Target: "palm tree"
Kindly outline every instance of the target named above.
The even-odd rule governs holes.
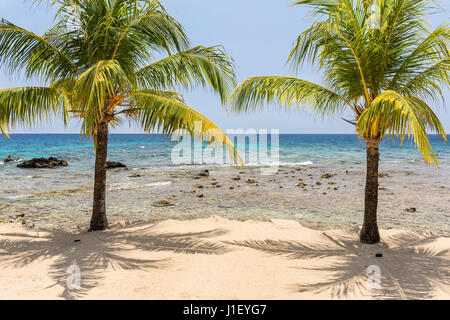
[[[39,79],[44,86],[0,89],[0,129],[6,135],[10,126],[18,124],[32,125],[37,121],[47,119],[50,115],[59,114],[66,122],[71,114],[80,120],[82,135],[93,137],[96,152],[93,208],[90,230],[102,230],[108,227],[105,202],[106,184],[106,168],[109,127],[120,125],[124,118],[132,119],[146,132],[157,130],[167,135],[177,134],[179,128],[197,138],[203,139],[218,146],[226,146],[235,161],[238,156],[231,142],[215,124],[185,104],[182,95],[174,91],[177,87],[192,87],[198,85],[210,87],[218,94],[223,102],[235,86],[233,61],[220,47],[192,47],[181,25],[167,13],[158,0],[52,0],[50,4],[57,8],[54,26],[43,35],[39,36],[4,20],[0,21],[0,64],[12,73],[20,71],[29,79]],[[199,120],[203,125],[196,125]]]
[[[439,165],[427,136],[427,131],[435,132],[447,140],[443,127],[430,105],[443,99],[441,87],[450,85],[448,74],[450,62],[448,45],[450,30],[446,23],[432,30],[428,27],[426,16],[434,9],[433,0],[301,0],[293,5],[309,5],[317,19],[309,28],[300,34],[291,51],[288,62],[295,71],[306,61],[315,64],[324,74],[324,85],[292,77],[266,76],[247,79],[233,92],[230,102],[236,112],[248,112],[259,108],[270,102],[275,102],[288,108],[303,105],[309,105],[315,114],[325,116],[348,111],[352,113],[353,118],[346,121],[355,127],[355,132],[366,142],[367,158],[364,222],[360,234],[360,240],[364,243],[378,243],[380,238],[377,222],[379,147],[382,138],[405,140],[406,136],[413,139],[427,163]]]

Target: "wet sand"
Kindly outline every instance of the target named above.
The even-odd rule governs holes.
[[[167,219],[188,220],[214,215],[241,221],[249,220],[268,221],[275,218],[294,220],[307,227],[320,230],[345,227],[358,227],[362,223],[365,173],[362,166],[328,168],[312,166],[282,167],[278,172],[271,175],[262,175],[259,168],[208,167],[209,175],[200,175],[205,167],[185,166],[187,167],[161,170],[142,168],[112,170],[108,172],[108,188],[107,200],[109,221],[113,224],[120,222],[153,222]],[[22,223],[30,228],[35,227],[55,228],[70,227],[80,230],[85,230],[89,222],[92,200],[91,175],[64,174],[57,171],[31,170],[26,172],[27,177],[17,177],[5,182],[2,196],[8,200],[0,202],[0,221],[7,223]],[[379,224],[383,229],[397,228],[415,231],[427,235],[450,236],[450,185],[442,170],[414,170],[407,168],[403,170],[385,170],[380,173]],[[156,206],[156,201],[167,201],[169,206]],[[20,189],[20,182],[28,189]]]

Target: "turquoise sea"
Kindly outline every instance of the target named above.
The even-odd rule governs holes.
[[[332,134],[281,134],[279,140],[280,164],[287,164],[303,163],[309,161],[318,166],[361,164],[365,160],[364,143],[358,139],[356,135]],[[80,172],[91,169],[94,159],[94,150],[92,140],[84,139],[76,134],[14,134],[10,139],[0,138],[0,161],[10,155],[16,158],[30,158],[55,156],[66,160],[71,164],[67,170]],[[163,167],[172,165],[171,152],[176,143],[162,135],[154,134],[150,135],[142,134],[111,134],[109,140],[109,161],[121,161],[132,167]],[[412,141],[405,141],[402,147],[398,141],[391,142],[386,139],[382,144],[381,149],[382,165],[387,166],[423,165],[423,159]],[[450,166],[450,145],[437,136],[430,136],[430,140],[440,163],[442,167]],[[7,166],[0,172],[0,176],[12,173],[17,170],[14,166]]]

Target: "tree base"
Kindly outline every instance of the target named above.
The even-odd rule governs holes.
[[[107,229],[108,228],[108,224],[106,216],[106,214],[93,214],[90,224],[89,232],[94,231],[102,231]]]
[[[88,232],[99,231],[103,231],[107,229],[109,227],[107,226],[97,226],[93,227],[91,226],[88,230]]]
[[[381,240],[378,228],[378,226],[376,225],[368,227],[364,224],[363,226],[360,233],[360,242],[364,244],[375,244],[380,243]]]

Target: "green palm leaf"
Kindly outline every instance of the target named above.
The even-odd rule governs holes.
[[[61,114],[65,122],[68,120],[69,102],[70,93],[54,88],[46,87],[19,87],[21,88],[0,89],[0,123],[2,127],[2,132],[7,133],[8,126],[13,126],[19,124],[31,126],[40,121],[49,120],[51,115],[57,114]]]
[[[287,77],[267,76],[269,77],[259,77],[247,79],[239,86],[235,90],[230,98],[230,102],[234,107],[237,112],[248,112],[262,107],[272,102],[275,102],[287,108],[292,106],[296,108],[303,105],[310,106],[316,114],[333,114],[337,111],[343,109],[347,106],[353,109],[351,103],[340,95],[320,85],[307,81],[299,79]]]
[[[418,148],[423,153],[425,162],[439,164],[427,136],[427,129],[442,135],[446,140],[446,135],[443,127],[438,118],[432,110],[426,103],[419,99],[411,96],[403,96],[394,91],[386,91],[378,96],[364,112],[359,119],[357,123],[357,128],[360,135],[364,137],[375,137],[383,136],[387,133],[391,137],[398,136],[402,142],[405,138],[405,136],[412,137]]]
[[[146,87],[156,89],[171,89],[178,86],[190,87],[195,85],[210,86],[221,96],[223,103],[235,85],[234,78],[234,71],[232,62],[220,47],[207,47],[199,46],[192,49],[169,56],[150,65],[143,68],[136,73],[138,81],[141,87]]]
[[[201,141],[205,141],[219,148],[225,146],[235,163],[243,166],[243,162],[230,139],[210,120],[195,110],[187,106],[179,94],[172,92],[148,90],[142,90],[134,93],[129,97],[126,98],[133,107],[120,112],[126,114],[137,120],[145,131],[150,132],[154,130],[159,130],[165,134],[171,135],[177,139],[182,132],[180,130],[185,130],[193,137]]]

